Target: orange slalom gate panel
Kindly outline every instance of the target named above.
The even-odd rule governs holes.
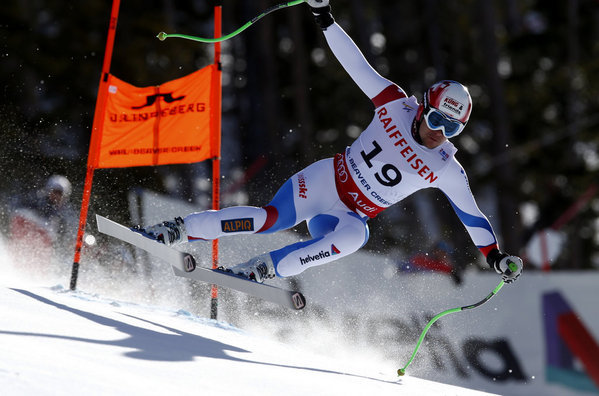
[[[212,103],[214,86],[213,74],[218,72],[216,65],[210,65],[184,77],[151,87],[136,87],[110,75],[105,86],[107,97],[102,126],[96,146],[95,161],[94,168],[112,168],[198,162],[218,156],[220,131],[213,131],[213,106],[220,108],[220,103]]]

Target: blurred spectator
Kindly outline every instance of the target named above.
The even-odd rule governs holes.
[[[47,263],[58,258],[70,244],[74,243],[77,216],[70,204],[70,197],[72,190],[72,186],[69,180],[61,175],[53,175],[48,179],[43,188],[30,195],[23,198],[18,204],[11,216],[9,233],[10,237],[10,246],[17,265],[35,268],[39,267],[39,262]]]

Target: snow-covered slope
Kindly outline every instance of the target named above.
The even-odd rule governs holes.
[[[0,379],[2,395],[156,395],[160,394],[243,395],[397,395],[481,395],[485,393],[423,380],[408,376],[397,379],[393,367],[385,367],[357,356],[351,361],[340,361],[327,356],[327,345],[323,345],[320,353],[277,342],[267,334],[251,334],[226,323],[202,318],[183,310],[124,301],[81,291],[72,292],[61,286],[49,287],[31,284],[0,271]]]
[[[51,395],[74,394],[99,395],[171,394],[234,395],[361,395],[365,394],[388,395],[480,395],[484,393],[427,381],[407,376],[398,380],[389,369],[357,360],[353,362],[335,361],[326,357],[326,344],[321,354],[310,353],[269,340],[266,336],[251,334],[224,323],[201,318],[187,312],[142,305],[79,292],[65,291],[62,287],[44,288],[2,282],[0,289],[1,310],[0,321],[0,388],[4,395]]]

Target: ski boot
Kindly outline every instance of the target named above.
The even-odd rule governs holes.
[[[168,246],[171,246],[186,242],[187,238],[184,222],[181,217],[177,217],[171,221],[164,221],[158,224],[140,230],[144,232],[154,239]]]
[[[255,257],[244,263],[229,267],[225,269],[227,272],[231,272],[257,282],[259,283],[263,283],[265,279],[275,278],[275,271],[272,259],[269,253],[265,253],[265,254]]]

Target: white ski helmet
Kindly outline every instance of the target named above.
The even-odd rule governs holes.
[[[47,192],[55,191],[59,191],[63,195],[64,199],[68,199],[70,197],[72,190],[72,186],[69,180],[65,176],[59,175],[53,175],[47,180],[45,188]]]
[[[432,129],[438,129],[443,130],[444,135],[449,138],[456,136],[461,133],[469,119],[472,108],[472,100],[467,88],[460,83],[452,80],[443,80],[432,85],[425,93],[421,111],[428,125]],[[437,114],[434,110],[441,112],[445,117]]]

